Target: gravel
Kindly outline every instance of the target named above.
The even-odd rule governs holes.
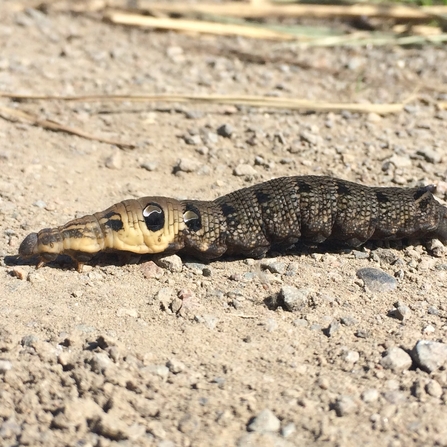
[[[430,163],[437,164],[441,162],[442,158],[442,154],[429,147],[425,147],[417,150],[417,154],[423,156],[424,160]]]
[[[0,374],[3,374],[12,369],[12,362],[8,360],[0,359]]]
[[[441,397],[443,393],[443,389],[441,385],[435,380],[429,380],[425,387],[426,392],[431,396],[436,398],[440,398]]]
[[[287,268],[287,264],[284,262],[279,261],[275,259],[265,259],[260,262],[260,265],[261,269],[268,270],[272,273],[284,274],[286,272]]]
[[[279,431],[280,427],[280,421],[270,409],[264,409],[249,423],[247,428],[249,431],[261,433],[270,432],[275,432]]]
[[[378,390],[373,388],[371,388],[363,391],[361,396],[363,401],[366,403],[372,403],[377,401],[380,395]]]
[[[379,269],[367,267],[357,270],[356,275],[361,279],[362,279],[367,289],[374,293],[381,293],[393,291],[397,288],[397,282],[395,278]]]
[[[173,170],[175,172],[182,172],[189,173],[198,171],[202,166],[202,164],[200,161],[190,158],[181,158],[174,167]]]
[[[65,224],[70,218],[98,211],[121,200],[146,196],[211,199],[257,182],[288,175],[330,175],[374,186],[438,184],[437,197],[445,200],[447,163],[443,150],[447,112],[436,105],[447,96],[423,85],[440,85],[447,68],[446,46],[427,44],[405,48],[399,46],[279,48],[277,42],[221,36],[210,38],[116,25],[99,20],[101,13],[87,17],[62,11],[68,2],[48,2],[36,13],[2,1],[0,76],[1,91],[69,95],[145,93],[202,95],[236,93],[293,97],[325,102],[391,103],[411,95],[413,80],[421,81],[421,97],[406,106],[406,111],[380,116],[346,112],[308,112],[207,103],[178,103],[19,101],[2,98],[5,105],[72,125],[89,133],[136,144],[134,149],[121,151],[122,169],[106,169],[104,160],[118,150],[113,145],[21,123],[0,120],[1,151],[0,160],[0,360],[11,362],[11,368],[0,374],[0,444],[40,446],[160,447],[221,445],[260,446],[325,445],[444,446],[447,435],[445,416],[447,370],[438,357],[429,375],[416,364],[398,374],[380,364],[383,352],[393,346],[413,347],[418,339],[446,343],[445,252],[440,242],[408,247],[406,242],[371,241],[359,253],[302,246],[274,258],[273,270],[260,271],[261,260],[222,259],[211,263],[212,277],[184,268],[178,273],[154,264],[121,264],[115,256],[96,260],[81,274],[59,262],[35,271],[33,264],[15,258],[20,242],[29,232]],[[362,290],[354,273],[365,266],[381,269],[398,280],[398,288],[378,296]],[[296,313],[266,303],[286,285],[312,291],[304,307]],[[281,421],[279,431],[248,432],[247,425],[266,407]],[[411,316],[401,321],[387,316],[398,300],[411,309]],[[198,171],[173,171],[179,158],[198,161]],[[344,326],[328,338],[322,329],[339,320]],[[231,175],[238,164],[251,166],[250,175]],[[9,272],[19,266],[32,281],[20,280]],[[155,170],[140,167],[144,162],[158,162]],[[21,344],[22,337],[32,335],[38,338]],[[434,154],[417,154],[419,149],[432,149]],[[286,438],[289,423],[296,430]],[[353,89],[356,79],[361,79],[360,88]],[[32,206],[40,199],[45,207]]]
[[[160,258],[155,261],[158,266],[167,270],[171,272],[172,273],[178,273],[182,272],[183,268],[183,263],[181,258],[177,255],[170,255],[172,256],[167,256]]]
[[[257,172],[251,165],[247,164],[238,164],[233,171],[234,176],[253,176],[257,175]]]
[[[347,395],[343,395],[338,397],[333,406],[337,416],[341,417],[346,416],[355,412],[358,410],[358,405],[356,399],[351,396]]]
[[[233,134],[233,127],[229,124],[223,124],[217,128],[217,134],[225,138],[231,138]]]
[[[405,321],[411,317],[411,311],[409,307],[400,301],[395,304],[395,309],[391,311],[391,312],[393,316],[401,321]]]
[[[293,286],[283,286],[280,291],[279,298],[283,303],[285,308],[291,312],[298,312],[307,306],[310,293],[310,290],[303,288],[304,289],[299,289]]]
[[[386,369],[390,369],[395,372],[401,372],[410,368],[412,364],[412,360],[409,354],[402,349],[398,347],[390,347],[385,353],[384,357],[381,359],[380,364]]]
[[[116,151],[115,151],[105,159],[104,164],[106,168],[113,170],[118,170],[122,169],[123,165],[122,154],[121,156],[121,151],[117,149]]]
[[[440,368],[447,367],[447,344],[444,343],[426,340],[419,340],[416,344],[412,351],[412,356],[416,365],[423,370],[430,373],[440,369]]]

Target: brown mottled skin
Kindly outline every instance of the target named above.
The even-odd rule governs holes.
[[[214,259],[226,254],[262,257],[274,246],[288,246],[300,241],[315,243],[334,241],[355,248],[370,240],[396,240],[406,238],[437,238],[445,242],[447,238],[447,208],[435,200],[432,193],[435,189],[434,185],[413,188],[369,187],[336,178],[313,176],[279,178],[236,191],[212,201],[179,200],[163,197],[148,197],[120,202],[104,211],[73,220],[60,227],[42,230],[27,236],[19,248],[19,254],[24,257],[39,255],[39,266],[56,258],[58,254],[67,254],[77,262],[78,270],[99,251],[122,251],[140,254],[181,252],[205,259]]]

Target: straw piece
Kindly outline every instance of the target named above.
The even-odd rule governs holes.
[[[96,136],[75,128],[64,125],[52,120],[42,119],[37,117],[31,113],[20,110],[2,106],[0,106],[0,116],[4,119],[10,121],[25,121],[33,125],[56,131],[61,131],[82,137],[88,139],[115,145],[122,148],[134,148],[134,145]]]
[[[336,103],[318,102],[305,99],[289,98],[268,97],[244,95],[198,95],[176,94],[142,95],[92,95],[70,96],[23,94],[17,94],[6,92],[0,92],[0,97],[4,97],[19,100],[47,100],[80,101],[87,102],[98,101],[121,102],[125,101],[134,102],[147,102],[206,103],[240,105],[255,107],[278,108],[296,110],[319,111],[339,111],[344,110],[362,113],[368,113],[372,112],[383,115],[391,113],[397,113],[403,110],[404,104],[400,103],[385,104],[357,103]]]
[[[261,27],[230,24],[193,20],[175,19],[160,17],[153,17],[116,11],[106,11],[105,18],[115,24],[127,25],[163,29],[167,29],[186,32],[214,34],[217,35],[235,35],[253,38],[283,40],[291,40],[297,38],[290,34],[272,30]]]
[[[168,2],[159,3],[145,0],[139,0],[139,11],[153,11],[186,15],[191,13],[202,14],[230,15],[234,17],[242,17],[261,18],[277,16],[322,18],[337,17],[358,17],[362,16],[414,20],[426,19],[447,14],[447,6],[430,6],[419,8],[402,5],[383,5],[359,4],[349,5],[305,4],[280,5],[262,2],[255,5],[249,3],[229,2],[220,4],[204,3]]]

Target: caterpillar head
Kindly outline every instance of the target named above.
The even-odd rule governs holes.
[[[38,233],[31,233],[23,240],[19,248],[19,255],[22,257],[30,257],[37,254],[38,237]]]
[[[24,239],[19,248],[19,255],[25,258],[38,255],[47,262],[55,259],[60,252],[60,236],[57,231],[47,228],[37,233],[31,233]]]

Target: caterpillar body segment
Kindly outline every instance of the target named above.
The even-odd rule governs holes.
[[[177,200],[165,197],[148,197],[123,201],[101,212],[75,219],[60,227],[42,230],[27,236],[19,248],[19,254],[24,257],[37,255],[40,259],[38,266],[55,259],[59,254],[67,254],[75,260],[78,270],[98,252],[107,251],[127,252],[139,254],[174,253],[180,251],[204,259],[215,259],[227,253],[262,258],[273,245],[290,246],[300,240],[313,243],[333,241],[355,248],[369,240],[393,240],[407,238],[436,238],[447,242],[447,209],[433,197],[434,185],[412,188],[389,188],[369,187],[335,178],[314,176],[296,176],[275,179],[230,193],[213,201]]]

